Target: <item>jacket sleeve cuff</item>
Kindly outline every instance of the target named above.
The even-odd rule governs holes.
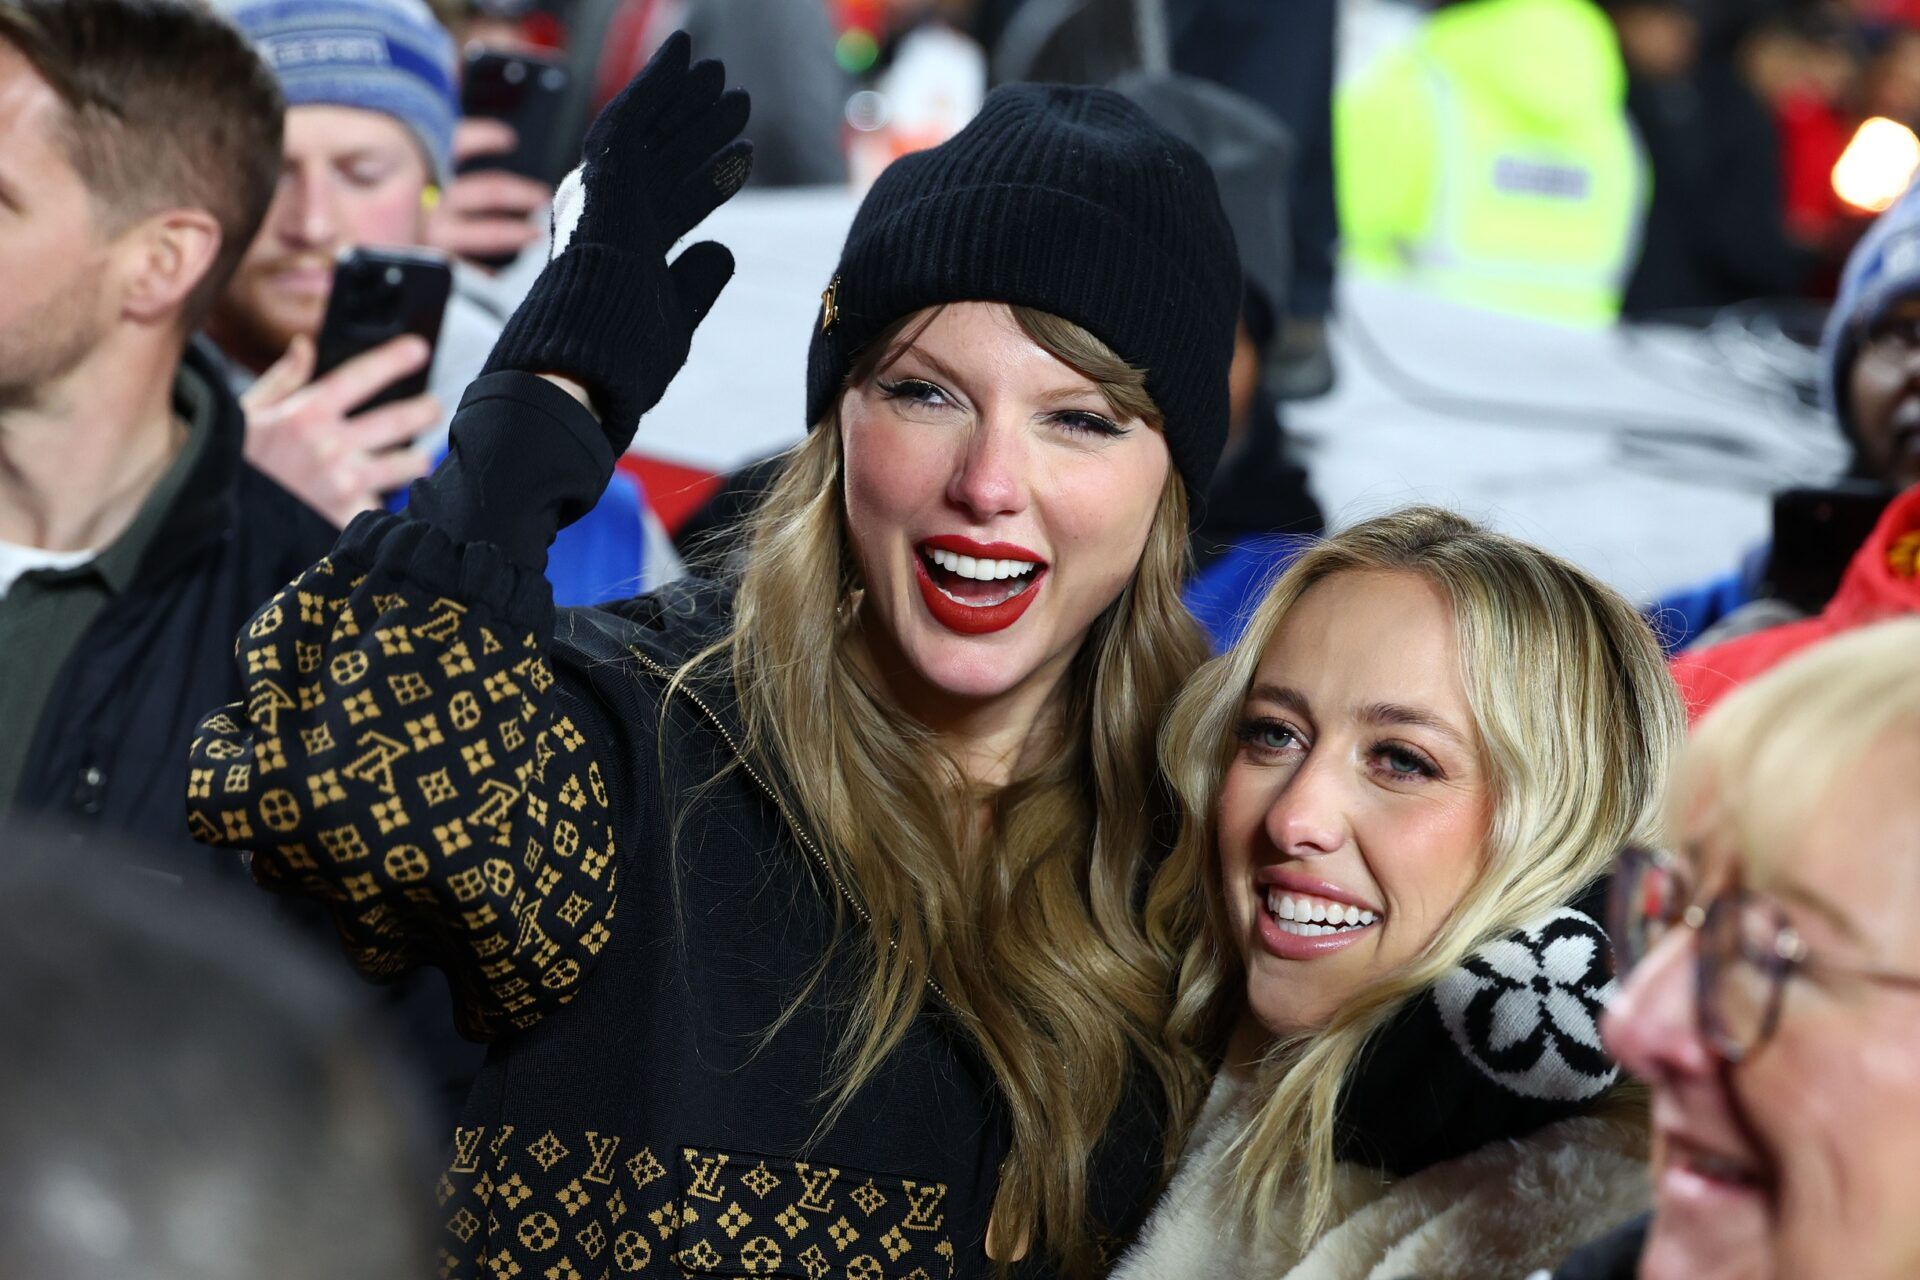
[[[544,639],[551,634],[554,611],[551,589],[541,572],[511,563],[497,546],[482,540],[456,544],[444,531],[412,517],[411,511],[400,515],[371,511],[356,516],[343,532],[327,558],[350,579],[366,576],[384,590],[392,583],[406,584],[419,596],[457,601],[483,618],[496,619],[510,628],[530,631]]]
[[[452,422],[449,453],[432,474],[411,486],[408,515],[445,533],[455,543],[491,542],[515,565],[538,574],[545,571],[548,550],[558,531],[595,506],[612,474],[616,458],[603,430],[590,412],[560,388],[528,372],[504,371],[484,375],[470,385]]]

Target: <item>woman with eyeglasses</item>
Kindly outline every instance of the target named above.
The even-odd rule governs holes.
[[[1115,1280],[1231,1275],[1296,1280],[1483,1280],[1524,1276],[1646,1205],[1644,1108],[1601,1050],[1596,1021],[1613,984],[1596,885],[1621,844],[1653,833],[1681,712],[1655,638],[1629,602],[1569,563],[1438,509],[1414,508],[1364,522],[1308,549],[1268,593],[1234,649],[1201,669],[1174,703],[1160,753],[1180,803],[1179,842],[1148,896],[1149,931],[1179,977],[1168,1047],[1208,1095],[1171,1185]]]
[[[1604,1021],[1605,1044],[1652,1092],[1654,1210],[1651,1218],[1578,1255],[1554,1274],[1562,1280],[1733,1280],[1815,1277],[1905,1280],[1920,1274],[1920,1215],[1913,1212],[1920,1157],[1920,779],[1920,620],[1869,627],[1805,653],[1730,697],[1700,725],[1681,758],[1671,805],[1677,839],[1671,856],[1629,850],[1616,877],[1616,929],[1628,974]]]

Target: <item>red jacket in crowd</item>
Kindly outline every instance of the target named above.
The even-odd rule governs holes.
[[[1687,705],[1690,720],[1697,722],[1722,696],[1808,646],[1857,627],[1904,614],[1920,612],[1920,577],[1915,574],[1920,550],[1920,484],[1901,493],[1886,510],[1872,534],[1854,556],[1832,601],[1815,617],[1762,630],[1712,647],[1680,654],[1671,669]]]

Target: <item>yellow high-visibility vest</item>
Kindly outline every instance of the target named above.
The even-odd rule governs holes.
[[[1334,162],[1346,259],[1365,273],[1405,279],[1469,304],[1566,323],[1603,325],[1615,319],[1635,259],[1648,188],[1646,166],[1625,109],[1626,74],[1609,21],[1588,0],[1469,0],[1427,18],[1414,40],[1341,90],[1336,100]]]

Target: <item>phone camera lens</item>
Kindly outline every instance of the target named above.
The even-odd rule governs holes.
[[[510,84],[519,85],[526,77],[526,67],[518,62],[511,62],[506,65],[503,74],[504,79]]]

